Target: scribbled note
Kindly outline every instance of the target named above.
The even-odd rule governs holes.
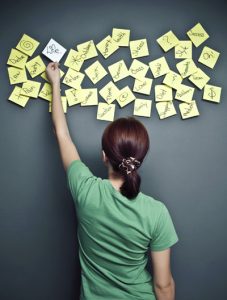
[[[119,107],[123,107],[125,106],[131,102],[135,100],[135,96],[134,95],[129,87],[130,86],[125,86],[127,87],[122,88],[119,92],[117,99],[116,99],[118,103],[121,106]]]
[[[17,45],[16,48],[17,49],[25,54],[29,56],[32,56],[35,51],[36,50],[40,43],[36,40],[25,34],[24,33],[21,39]]]
[[[45,71],[46,67],[43,61],[40,56],[41,55],[39,55],[34,58],[26,63],[26,67],[31,77],[33,78],[39,75]]]
[[[170,69],[169,68],[168,64],[164,56],[160,58],[156,59],[150,62],[149,65],[150,68],[155,79],[156,78],[162,76],[168,73]]]
[[[172,88],[168,86],[162,84],[160,85],[156,85],[155,88],[155,98],[156,102],[163,101],[172,101],[173,99]]]
[[[55,62],[60,62],[61,59],[67,50],[61,45],[52,38],[50,40],[42,52],[42,53],[52,61]]]
[[[130,41],[130,47],[131,57],[133,58],[137,58],[147,56],[149,55],[149,52],[147,43],[147,39],[138,39],[140,40],[136,40]]]
[[[65,89],[65,94],[67,99],[68,105],[71,106],[76,105],[81,103],[82,99],[80,96],[80,90],[77,90],[73,88],[71,88],[66,90]]]
[[[81,88],[81,84],[85,76],[83,73],[74,70],[69,68],[63,80],[63,83],[75,89],[79,89]]]
[[[109,35],[101,41],[96,45],[97,49],[98,49],[105,59],[109,57],[112,54],[119,49],[119,48],[118,44],[114,41],[110,35]]]
[[[175,47],[175,58],[178,59],[185,59],[190,58],[191,60],[192,56],[192,42],[187,40],[183,40],[185,41],[179,41],[179,42]]]
[[[165,119],[172,116],[176,115],[177,113],[173,103],[173,101],[167,101],[165,102],[157,102],[156,104],[156,108],[158,112],[158,114],[160,119]]]
[[[116,42],[119,47],[125,47],[129,46],[130,35],[130,31],[129,29],[125,29],[113,28],[112,33],[112,39]]]
[[[135,78],[144,78],[146,75],[149,68],[149,66],[142,62],[137,59],[133,59],[132,63],[129,69],[129,75]]]
[[[86,74],[93,83],[94,84],[96,84],[98,82],[107,75],[107,72],[100,62],[97,60],[86,69],[85,68],[85,72]]]
[[[121,60],[117,62],[109,66],[108,65],[108,69],[114,82],[116,82],[120,80],[129,76],[129,72],[125,63],[124,60]]]
[[[171,70],[171,71],[168,72],[164,78],[163,83],[168,86],[172,88],[177,90],[179,87],[183,79],[182,78],[179,74]]]
[[[216,64],[219,57],[220,53],[206,46],[203,49],[198,61],[203,64],[212,69],[213,69]]]
[[[81,98],[82,99],[80,105],[83,106],[87,106],[98,105],[98,99],[97,88],[92,88],[88,89],[83,89],[79,90],[79,95]]]
[[[25,82],[24,82],[22,86],[20,94],[26,96],[33,98],[37,98],[38,96],[41,84],[40,82],[32,81],[33,80],[29,80]]]
[[[50,102],[52,101],[52,86],[48,83],[44,83],[44,84],[39,94],[39,97]]]
[[[220,103],[221,95],[222,88],[218,86],[208,84],[206,85],[205,85],[204,89],[203,100],[205,100],[213,102]]]
[[[20,69],[13,67],[8,67],[8,72],[10,83],[11,85],[25,82],[26,80],[27,82],[27,77],[26,70],[24,69]]]
[[[203,71],[199,68],[197,68],[197,71],[190,76],[189,79],[194,85],[200,89],[203,89],[204,87],[210,79],[210,77]]]
[[[176,66],[179,72],[183,79],[184,78],[185,78],[189,76],[197,71],[197,67],[192,59],[186,59],[176,64]]]
[[[137,97],[134,102],[134,108],[133,115],[147,117],[151,117],[152,100],[142,99],[138,99]]]
[[[70,50],[64,63],[65,66],[72,69],[76,71],[80,71],[81,68],[84,62],[84,55],[80,52],[73,49],[70,49]]]
[[[114,104],[110,104],[102,102],[100,102],[98,103],[97,114],[97,119],[99,120],[112,121],[114,120],[115,108],[116,105]]]
[[[83,60],[87,60],[94,57],[97,57],[98,55],[95,45],[93,40],[92,40],[85,42],[78,45],[77,46],[77,50],[81,53],[81,57]]]
[[[28,59],[28,56],[25,54],[15,49],[11,49],[10,55],[8,59],[7,64],[18,68],[23,69],[25,68],[25,65]]]
[[[9,100],[14,103],[22,107],[25,107],[28,102],[29,99],[31,99],[27,96],[21,95],[21,87],[15,86],[13,90],[8,99]]]
[[[149,78],[142,78],[138,79],[139,78],[135,79],[133,90],[134,92],[147,95],[150,95],[151,91],[152,84],[153,80]]]
[[[109,81],[99,92],[99,93],[105,101],[109,104],[110,104],[115,100],[116,100],[119,94],[119,90],[115,84],[111,81]]]
[[[179,42],[179,41],[175,34],[170,30],[159,38],[158,37],[157,42],[165,52],[166,52],[175,47]]]
[[[194,91],[195,89],[191,87],[184,84],[181,84],[178,88],[175,95],[175,99],[177,99],[177,100],[189,103],[191,102],[194,94]]]
[[[197,105],[195,100],[193,100],[189,103],[180,103],[179,106],[180,111],[182,119],[185,119],[195,117],[200,115],[198,109]]]
[[[197,23],[196,25],[187,32],[188,37],[190,38],[193,43],[195,47],[197,47],[199,46],[209,38],[209,36],[208,34],[200,23]]]

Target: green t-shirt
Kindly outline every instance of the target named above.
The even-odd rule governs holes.
[[[76,211],[78,219],[78,227],[79,255],[81,267],[81,300],[131,300],[135,299],[148,300],[156,299],[153,288],[151,275],[146,269],[148,256],[147,251],[149,247],[153,251],[160,251],[168,248],[179,240],[169,213],[166,207],[162,202],[155,199],[140,192],[136,198],[132,200],[128,199],[115,189],[109,180],[94,176],[88,167],[80,160],[74,160],[67,169],[67,182],[75,203]]]

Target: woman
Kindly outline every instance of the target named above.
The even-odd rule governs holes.
[[[110,123],[105,130],[102,139],[103,159],[108,169],[108,179],[102,179],[93,175],[89,168],[82,162],[75,146],[71,139],[60,98],[60,79],[58,63],[50,63],[47,67],[47,75],[52,85],[53,94],[52,109],[52,118],[55,132],[58,142],[62,161],[67,174],[68,184],[75,202],[78,220],[79,258],[80,256],[82,282],[81,287],[81,300],[97,300],[101,299],[110,300],[138,299],[145,300],[174,300],[175,286],[170,267],[170,247],[179,240],[167,208],[163,203],[148,196],[139,191],[140,187],[140,177],[137,170],[141,165],[149,148],[149,137],[144,125],[134,118],[122,118]],[[148,248],[152,261],[153,277],[146,269]]]

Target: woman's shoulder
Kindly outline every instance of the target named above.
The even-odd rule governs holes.
[[[161,211],[165,205],[162,201],[150,195],[144,193],[140,191],[139,195],[141,200],[142,200],[143,204],[145,208],[154,210],[159,211]]]

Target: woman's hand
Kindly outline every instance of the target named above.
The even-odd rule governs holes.
[[[60,82],[60,71],[58,65],[59,67],[59,63],[57,62],[50,62],[47,67],[46,70],[46,74],[48,79],[52,85],[59,84]]]

